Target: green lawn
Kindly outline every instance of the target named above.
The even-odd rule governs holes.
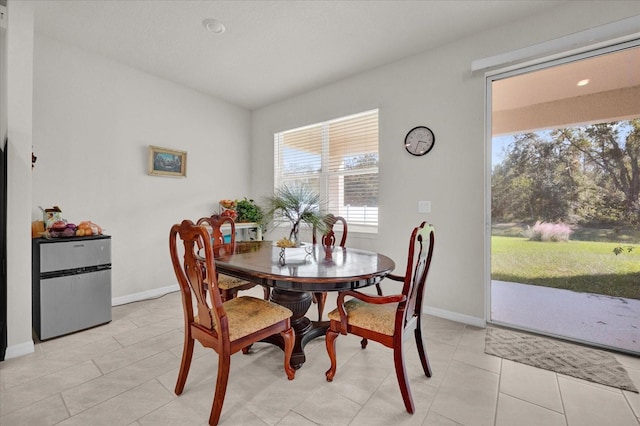
[[[561,242],[535,242],[523,237],[492,236],[492,279],[497,280],[537,285],[627,298],[640,299],[640,244],[622,244],[635,247],[631,252],[626,251],[616,256],[612,250],[621,243],[611,242],[577,241]]]

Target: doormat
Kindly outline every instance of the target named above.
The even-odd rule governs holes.
[[[485,353],[543,369],[620,389],[638,393],[637,389],[624,368],[613,355],[605,351],[588,348],[580,345],[572,344],[553,339],[491,327],[486,329],[485,348]]]

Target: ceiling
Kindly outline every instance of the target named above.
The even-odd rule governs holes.
[[[537,69],[525,73],[493,81],[491,89],[492,111],[492,132],[494,136],[547,129],[554,129],[590,123],[610,122],[640,117],[640,47],[629,47],[609,53],[604,53],[559,65]]]
[[[628,49],[568,63],[523,74],[513,77],[496,81],[493,85],[493,111],[499,111],[520,108],[535,104],[540,104],[561,99],[565,99],[640,86],[640,48],[628,48]],[[577,82],[587,80],[585,85],[579,86]]]
[[[362,72],[527,16],[552,9],[567,1],[531,1],[525,0],[471,1],[322,1],[308,0],[286,1],[115,1],[48,0],[35,2],[35,32],[102,55],[116,61],[219,98],[248,109],[255,109]],[[219,19],[226,27],[226,31],[219,35],[206,31],[201,21],[207,18]]]

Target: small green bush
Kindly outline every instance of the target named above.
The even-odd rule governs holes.
[[[622,247],[624,246],[618,246],[613,249],[613,251],[616,256],[626,251],[627,253],[631,253],[635,247],[631,246]]]

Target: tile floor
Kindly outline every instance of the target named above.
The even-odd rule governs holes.
[[[414,415],[405,413],[394,373],[391,351],[373,342],[363,351],[356,336],[338,337],[338,370],[333,383],[326,382],[324,374],[329,365],[323,339],[316,339],[307,346],[307,360],[293,381],[288,381],[281,365],[283,352],[268,344],[257,344],[250,355],[235,354],[232,358],[232,369],[220,425],[470,425],[542,426],[565,425],[574,426],[640,425],[640,396],[505,360],[484,354],[484,330],[426,315],[423,330],[434,376],[428,380],[422,373],[414,343],[408,346],[406,356],[416,411]],[[157,299],[114,307],[112,323],[79,333],[37,344],[35,353],[0,363],[0,425],[206,425],[215,385],[216,357],[215,352],[197,347],[184,393],[179,398],[173,392],[182,350],[182,314],[179,293],[173,293]],[[620,354],[616,357],[624,364],[636,385],[640,388],[640,358]],[[335,299],[329,299],[327,308],[335,307]]]

